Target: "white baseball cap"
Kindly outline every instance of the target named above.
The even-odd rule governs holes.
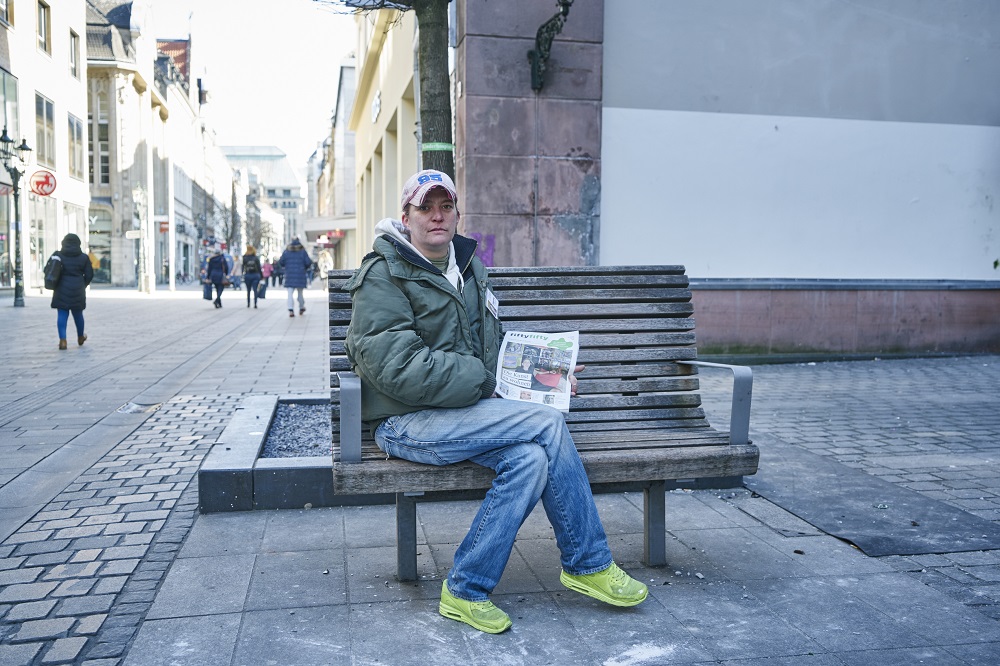
[[[406,182],[403,189],[401,200],[401,209],[405,209],[408,204],[422,204],[428,192],[437,187],[444,188],[457,205],[458,200],[457,191],[451,178],[445,173],[435,170],[428,169],[419,172],[411,176]]]

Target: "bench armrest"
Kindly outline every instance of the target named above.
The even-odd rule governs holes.
[[[747,366],[726,364],[702,361],[677,361],[681,364],[703,367],[728,369],[733,372],[734,378],[730,424],[730,444],[735,445],[741,445],[749,443],[749,426],[752,392],[752,369]]]
[[[361,462],[361,388],[360,379],[354,372],[337,372],[340,388],[340,421],[339,425],[340,443],[340,462]]]

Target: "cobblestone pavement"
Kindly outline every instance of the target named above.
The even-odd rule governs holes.
[[[282,299],[269,299],[260,311],[247,310],[239,292],[228,294],[222,311],[214,310],[193,291],[144,298],[114,290],[94,294],[87,311],[89,341],[62,353],[55,350],[54,316],[45,299],[30,296],[23,311],[0,305],[0,336],[16,343],[0,349],[0,361],[7,370],[0,385],[0,665],[75,664],[119,666],[128,654],[168,573],[198,517],[195,471],[242,397],[249,393],[322,395],[327,389],[326,335],[321,290],[310,290],[307,317],[288,319]],[[751,433],[776,437],[996,522],[1000,515],[1000,356],[756,366]],[[1000,619],[1000,550],[877,559],[989,617]],[[725,375],[704,374],[706,406],[714,425],[726,426]],[[722,500],[736,510],[750,502],[750,492],[693,492],[703,503]],[[268,524],[281,521],[281,512],[268,516]]]
[[[959,357],[755,366],[751,432],[771,435],[996,523],[1000,517],[1000,356]],[[996,619],[1000,619],[1000,550],[917,556],[893,556],[880,559]],[[702,375],[714,402],[706,405],[714,423],[726,423],[728,405],[716,398],[725,391],[726,377]]]
[[[44,298],[30,297],[24,310],[0,305],[0,337],[17,342],[0,351],[0,361],[8,371],[0,380],[0,505],[4,514],[0,563],[0,665],[80,663],[117,665],[124,655],[198,512],[195,472],[244,394],[258,392],[287,395],[322,395],[327,381],[324,293],[309,290],[306,317],[288,318],[283,298],[262,302],[257,310],[245,308],[244,293],[227,292],[222,311],[202,302],[192,289],[148,298],[120,290],[92,290],[86,313],[88,342],[63,352],[56,350],[55,315]]]

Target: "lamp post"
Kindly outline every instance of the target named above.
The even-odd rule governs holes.
[[[25,307],[20,236],[21,221],[20,217],[19,184],[24,172],[18,168],[18,163],[24,165],[31,150],[23,137],[21,144],[15,147],[15,142],[9,137],[5,125],[0,141],[0,159],[11,178],[14,201],[14,281],[14,307]]]
[[[148,275],[149,271],[146,243],[146,220],[147,198],[145,189],[140,183],[136,183],[132,190],[134,206],[138,219],[139,238],[138,277],[138,290],[145,293],[149,293]]]

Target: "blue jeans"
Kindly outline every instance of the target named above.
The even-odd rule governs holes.
[[[57,309],[57,329],[60,340],[67,338],[67,329],[68,319],[71,311],[64,309]],[[84,336],[84,323],[83,310],[78,308],[73,308],[72,313],[77,332],[78,337]]]
[[[299,308],[301,310],[305,309],[305,305],[303,291],[303,287],[288,287],[287,290],[288,297],[287,302],[289,311],[294,311],[294,295],[297,290],[297,293]]]
[[[259,274],[251,273],[244,276],[247,289],[247,301],[249,307],[252,292],[253,297],[253,304],[257,305],[257,290],[260,279]]]
[[[447,581],[451,594],[467,601],[485,601],[499,581],[510,556],[518,530],[540,498],[548,518],[553,527],[564,571],[577,575],[599,572],[611,565],[612,557],[582,463],[561,412],[545,405],[501,399],[485,399],[470,407],[458,409],[429,409],[389,418],[376,429],[375,440],[382,450],[393,456],[425,464],[444,465],[469,460],[492,469],[497,474],[465,538],[458,548]]]

